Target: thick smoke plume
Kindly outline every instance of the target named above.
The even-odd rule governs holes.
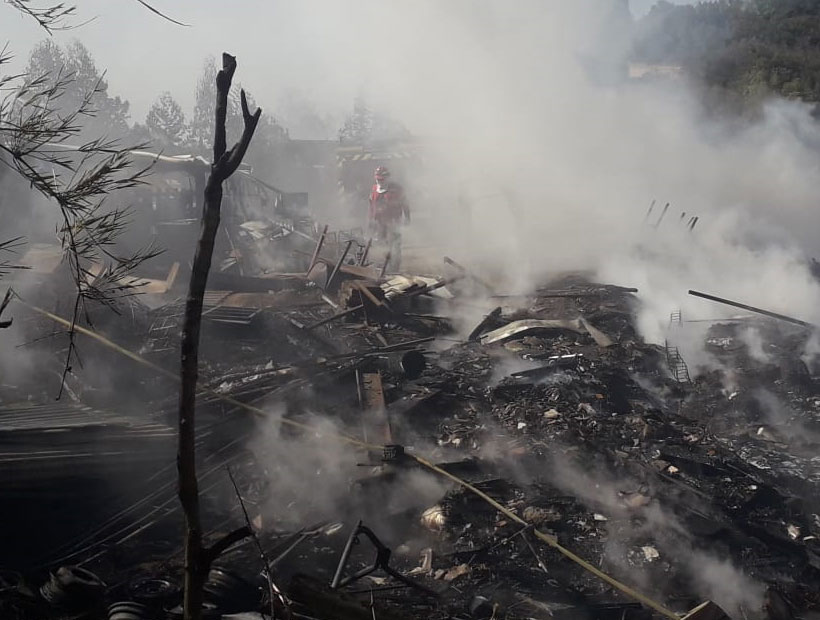
[[[584,0],[571,3],[522,1],[513,9],[505,2],[303,3],[287,12],[293,24],[309,25],[323,44],[312,49],[311,65],[327,69],[328,90],[344,91],[341,81],[425,139],[429,164],[422,175],[404,180],[416,202],[420,218],[410,236],[427,242],[432,237],[506,283],[510,289],[525,288],[546,273],[565,269],[596,268],[606,280],[640,287],[646,310],[640,326],[647,337],[658,342],[671,312],[682,310],[690,318],[725,316],[726,310],[686,296],[688,288],[700,288],[813,320],[820,291],[802,264],[817,249],[815,195],[820,176],[815,150],[820,134],[806,107],[794,102],[771,101],[756,122],[744,126],[708,118],[685,79],[646,84],[625,80],[630,24],[622,3]],[[672,203],[664,221],[654,226],[665,202]],[[652,199],[659,201],[647,224],[643,218]],[[684,226],[693,215],[700,219],[691,234]]]
[[[705,549],[696,547],[695,540],[679,517],[653,498],[647,498],[647,504],[640,509],[628,508],[621,495],[633,492],[637,481],[619,477],[610,472],[598,471],[586,471],[566,458],[556,457],[552,462],[547,477],[556,487],[574,495],[592,509],[604,511],[611,521],[607,523],[610,532],[606,553],[607,561],[618,566],[636,582],[654,591],[662,591],[668,584],[647,582],[643,575],[628,563],[626,556],[628,545],[623,544],[624,539],[650,541],[663,561],[671,561],[701,595],[715,601],[733,617],[743,617],[743,610],[759,610],[763,600],[763,587],[730,562]]]
[[[338,436],[355,434],[358,429],[347,429],[324,413],[300,416],[300,421],[314,428],[315,432],[296,432],[280,423],[287,409],[279,404],[269,407],[269,417],[259,424],[257,435],[249,446],[265,469],[267,478],[271,481],[269,505],[263,507],[263,517],[278,525],[344,519],[352,521],[365,517],[370,523],[381,525],[383,531],[392,534],[391,522],[398,515],[412,508],[417,510],[432,504],[445,493],[449,485],[427,472],[415,471],[403,476],[401,484],[378,485],[378,505],[374,513],[362,514],[362,506],[357,498],[366,496],[368,492],[359,489],[356,482],[366,479],[373,474],[373,469],[362,465],[378,461],[379,455],[370,455],[351,445],[339,441]]]
[[[545,274],[566,269],[598,268],[602,279],[639,287],[646,308],[640,324],[646,338],[659,342],[670,313],[681,309],[688,318],[713,318],[726,310],[686,296],[687,289],[696,287],[813,321],[819,291],[803,266],[805,257],[817,253],[815,196],[820,176],[820,131],[803,104],[773,99],[754,122],[727,122],[707,117],[696,92],[683,78],[646,83],[627,80],[632,19],[626,3],[619,0],[537,1],[407,0],[305,0],[252,6],[261,31],[249,31],[246,13],[207,11],[186,17],[195,27],[158,34],[144,62],[160,67],[171,57],[194,77],[214,40],[230,41],[231,51],[242,60],[244,79],[262,105],[285,120],[305,115],[322,122],[294,122],[291,138],[328,137],[327,126],[340,126],[355,97],[362,96],[376,112],[396,119],[424,143],[425,171],[400,179],[408,189],[417,216],[407,236],[410,243],[435,243],[511,289],[526,289]],[[100,34],[92,24],[82,33],[109,71],[110,87],[133,101],[135,113],[160,90],[171,90],[187,108],[193,101],[193,77],[187,90],[175,72],[151,76],[151,88],[135,88],[130,71],[118,76],[118,66],[132,66],[119,49],[97,54]],[[664,221],[654,228],[662,204],[672,203]],[[691,216],[701,218],[691,235],[684,228]],[[652,199],[657,208],[645,225],[644,216]]]

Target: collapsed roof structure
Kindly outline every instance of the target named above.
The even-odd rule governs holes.
[[[778,619],[807,614],[818,607],[817,424],[820,408],[816,378],[801,356],[811,328],[768,318],[717,322],[703,343],[732,375],[731,390],[722,371],[692,373],[673,342],[687,322],[673,316],[666,347],[644,343],[634,327],[640,291],[592,281],[581,274],[560,276],[521,296],[499,296],[489,281],[449,258],[423,273],[388,273],[376,249],[352,231],[332,233],[306,219],[283,236],[229,218],[225,236],[245,241],[224,247],[206,293],[199,409],[200,479],[211,536],[232,529],[248,513],[293,618],[548,618],[616,618],[677,617],[707,598],[720,605],[698,613]],[[86,368],[68,373],[63,401],[53,404],[54,369],[2,387],[0,425],[5,497],[20,509],[4,513],[4,527],[16,535],[5,546],[4,588],[0,595],[3,617],[176,618],[181,563],[172,428],[175,423],[181,265],[138,283],[126,316],[78,328]],[[223,554],[206,587],[210,615],[272,611],[257,553],[244,543]],[[59,275],[43,257],[39,288],[15,306],[15,322],[31,341],[66,324],[47,278]],[[62,345],[53,337],[26,347],[39,360],[58,358]],[[409,248],[405,265],[432,263],[426,248]],[[766,355],[751,350],[739,329],[755,329]],[[269,270],[261,265],[273,254],[286,269]],[[51,256],[39,246],[29,258]],[[283,237],[300,240],[281,250]]]

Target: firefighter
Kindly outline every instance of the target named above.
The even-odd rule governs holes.
[[[401,222],[410,223],[410,215],[409,208],[402,186],[390,179],[390,171],[384,166],[378,166],[375,172],[375,183],[372,188],[370,196],[369,221],[369,228],[375,240],[388,248],[391,257],[390,264],[395,268],[399,268],[401,261]]]

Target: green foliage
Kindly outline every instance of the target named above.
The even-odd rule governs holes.
[[[682,65],[708,87],[716,87],[737,93],[746,101],[754,101],[773,93],[810,102],[820,102],[820,3],[815,0],[720,0],[689,6],[674,5],[663,1],[654,6],[647,16],[638,22],[634,49],[636,58],[644,62]]]

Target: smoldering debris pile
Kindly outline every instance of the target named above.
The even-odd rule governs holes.
[[[820,403],[812,359],[801,358],[812,331],[769,320],[746,318],[712,325],[704,342],[715,362],[707,372],[688,367],[671,338],[666,348],[643,343],[634,330],[637,291],[568,275],[522,297],[498,296],[479,275],[449,259],[436,272],[395,274],[359,240],[328,243],[328,232],[316,230],[301,263],[288,273],[216,274],[206,300],[198,421],[200,486],[209,539],[244,524],[243,505],[273,570],[270,582],[251,540],[236,545],[220,557],[207,582],[204,617],[385,618],[638,618],[685,612],[710,599],[733,618],[794,618],[820,612],[820,461],[817,455]],[[4,550],[0,611],[2,618],[180,618],[182,520],[176,497],[174,451],[168,436],[177,408],[175,383],[96,340],[82,340],[87,369],[69,374],[72,404],[52,416],[40,403],[45,376],[3,388],[0,435],[4,498],[14,491],[14,509],[3,511],[4,531],[14,534]],[[180,285],[171,283],[147,304],[133,306],[130,320],[97,325],[105,336],[162,368],[174,369],[180,316]],[[52,320],[18,303],[14,320],[34,333]],[[60,349],[47,339],[36,344],[42,354],[60,357]],[[686,325],[679,315],[672,322],[678,335]],[[241,506],[230,480],[229,471],[241,492]],[[11,515],[36,514],[30,522]]]

